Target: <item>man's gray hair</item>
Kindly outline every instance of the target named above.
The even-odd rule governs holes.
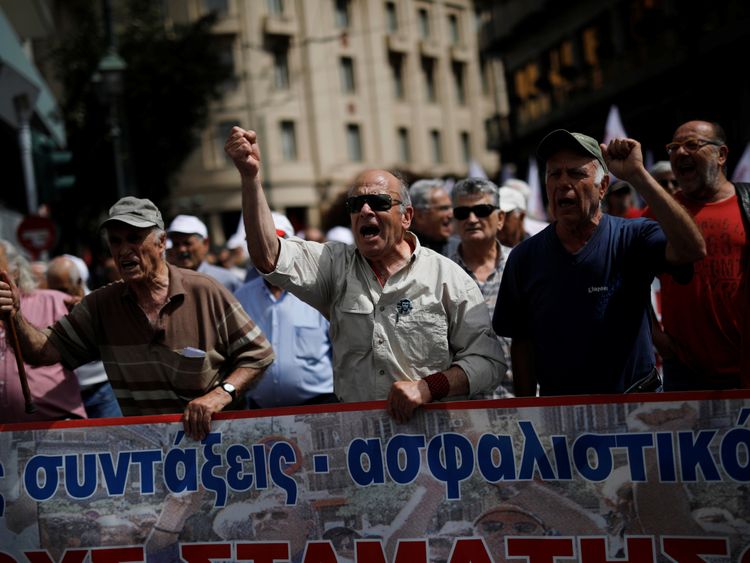
[[[401,214],[405,213],[408,206],[412,206],[412,198],[410,192],[409,186],[404,177],[401,173],[395,170],[389,170],[388,172],[398,180],[399,184],[399,190],[400,198],[402,202],[400,206]]]
[[[466,196],[477,196],[490,195],[492,204],[498,208],[500,203],[499,196],[499,189],[497,185],[490,180],[483,178],[465,178],[456,183],[452,191],[452,202],[455,208],[458,198]]]
[[[662,160],[658,161],[651,166],[648,171],[652,176],[672,173],[672,169],[670,161]]]
[[[4,247],[8,263],[9,273],[14,279],[16,284],[22,293],[32,293],[36,288],[36,283],[33,276],[31,266],[27,259],[24,257],[12,243],[4,239],[0,239],[0,243]]]
[[[595,170],[594,181],[595,186],[600,187],[605,175],[607,175],[602,165],[598,160],[594,159]]]
[[[445,190],[445,184],[443,180],[437,179],[424,179],[414,182],[408,190],[414,207],[418,209],[427,209],[430,205],[430,199],[433,191],[437,189],[441,189]]]

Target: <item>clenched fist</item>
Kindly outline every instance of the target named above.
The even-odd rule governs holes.
[[[245,130],[237,126],[234,126],[225,144],[225,152],[231,158],[241,175],[251,179],[255,179],[259,173],[261,159],[259,146],[257,142],[257,135],[255,131],[249,130]]]

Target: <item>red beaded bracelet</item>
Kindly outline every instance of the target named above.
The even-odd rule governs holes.
[[[442,372],[437,372],[423,378],[423,379],[427,384],[431,394],[432,401],[438,401],[448,396],[450,389],[450,385],[447,376]]]

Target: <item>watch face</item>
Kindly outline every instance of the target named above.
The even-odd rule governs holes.
[[[236,398],[236,388],[233,384],[229,383],[223,383],[221,386],[223,390],[225,390],[231,396],[233,400]]]

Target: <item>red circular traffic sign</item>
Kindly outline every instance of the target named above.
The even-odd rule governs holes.
[[[27,216],[22,221],[17,228],[16,235],[19,242],[23,247],[36,257],[40,252],[51,249],[54,245],[56,238],[56,228],[54,222],[49,218],[38,216]]]

